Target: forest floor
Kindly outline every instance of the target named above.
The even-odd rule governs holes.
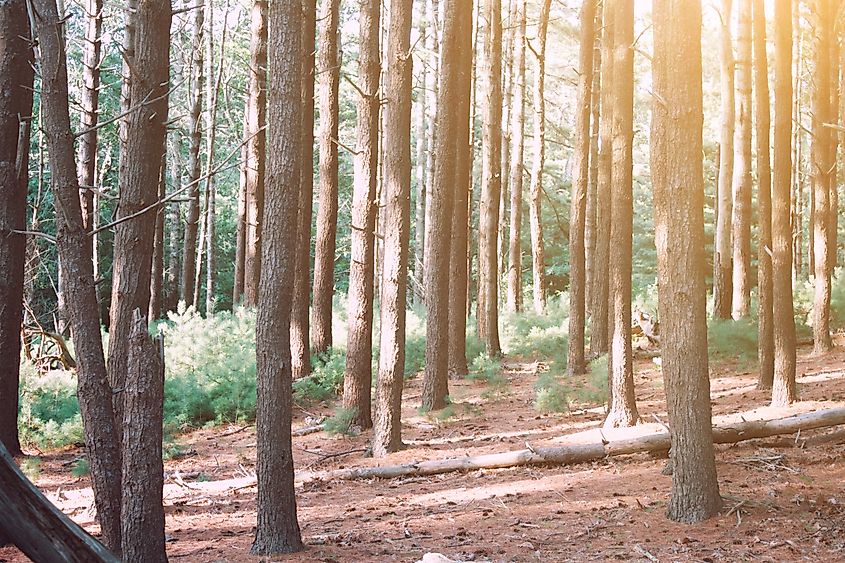
[[[672,523],[664,516],[672,478],[661,474],[667,461],[643,453],[568,467],[527,467],[387,480],[315,481],[297,484],[298,516],[307,550],[275,561],[417,561],[427,552],[438,552],[460,561],[845,561],[845,431],[831,429],[717,447],[717,466],[724,507],[721,515],[697,526]],[[532,406],[539,365],[510,359],[504,363],[507,385],[493,392],[483,381],[451,380],[452,417],[418,414],[421,377],[406,382],[403,437],[409,448],[380,461],[365,456],[369,433],[353,437],[316,433],[294,438],[295,462],[299,472],[403,463],[488,453],[558,444],[562,436],[601,425],[603,408],[574,409],[565,414],[540,414]],[[268,561],[249,555],[256,519],[255,486],[230,486],[224,481],[240,478],[247,484],[255,469],[255,427],[223,427],[196,431],[177,438],[179,456],[166,462],[165,506],[170,561]],[[738,413],[775,415],[845,404],[845,344],[840,337],[836,351],[822,358],[811,357],[809,348],[799,350],[799,381],[802,404],[783,413],[768,408],[768,393],[755,390],[756,368],[721,363],[712,367],[712,397],[714,417]],[[37,485],[64,511],[91,532],[96,533],[88,479],[73,477],[69,468],[82,452],[72,449],[42,454]],[[646,422],[665,415],[661,373],[651,360],[637,360],[635,368],[640,414]],[[311,417],[332,414],[332,405],[295,414],[294,429],[312,424]],[[12,548],[0,549],[0,561],[26,560]]]

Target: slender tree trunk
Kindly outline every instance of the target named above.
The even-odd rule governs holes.
[[[603,30],[601,42],[601,118],[599,126],[599,145],[596,199],[596,251],[594,275],[596,282],[594,301],[591,320],[590,353],[596,357],[607,352],[609,348],[609,276],[611,212],[612,144],[612,115],[614,21],[612,1],[603,2]]]
[[[353,423],[363,429],[372,427],[371,405],[375,229],[377,196],[378,138],[380,100],[379,85],[381,67],[379,38],[380,32],[380,0],[361,1],[359,14],[360,34],[358,85],[361,91],[358,101],[358,143],[356,151],[352,219],[352,247],[349,276],[347,353],[343,397],[344,408],[355,409]]]
[[[776,0],[774,6],[774,43],[775,87],[773,151],[772,217],[772,267],[773,293],[780,297],[773,300],[774,359],[774,375],[772,404],[779,407],[797,400],[795,331],[791,269],[792,265],[791,247],[792,233],[790,222],[790,192],[792,167],[790,140],[792,128],[792,28],[792,0]]]
[[[24,276],[27,240],[23,234],[13,234],[15,230],[26,230],[27,197],[29,176],[30,123],[33,107],[33,51],[29,41],[31,35],[26,3],[22,0],[14,0],[0,5],[0,42],[5,46],[0,53],[0,356],[7,359],[0,367],[0,441],[13,456],[21,453],[18,431],[19,383],[20,378],[21,324],[23,317]]]
[[[150,279],[150,299],[147,313],[147,318],[154,321],[160,318],[162,312],[164,264],[164,244],[165,228],[164,222],[165,209],[161,208],[155,211],[155,220],[152,263]],[[159,175],[157,196],[160,201],[164,199],[166,192],[166,142],[162,151],[162,155]]]
[[[510,312],[519,312],[522,308],[522,248],[521,244],[523,189],[523,178],[525,103],[525,51],[526,11],[525,0],[516,0],[515,25],[519,27],[514,40],[514,64],[515,71],[513,93],[514,93],[511,128],[513,147],[510,166],[510,226],[508,246],[507,295],[507,307]]]
[[[732,188],[733,203],[732,216],[733,281],[732,318],[737,319],[747,317],[750,311],[751,216],[752,118],[752,33],[751,8],[752,0],[738,0],[738,34],[737,38],[738,52],[736,64],[736,84],[738,97],[734,143],[735,152]]]
[[[338,144],[339,103],[338,99],[340,72],[340,62],[338,34],[340,0],[323,0],[319,23],[319,36],[317,56],[317,74],[319,82],[320,125],[318,134],[319,140],[319,181],[313,291],[313,306],[311,322],[311,345],[315,354],[322,354],[332,346],[332,303],[334,292],[334,270],[338,207]]]
[[[234,278],[233,289],[233,305],[237,305],[242,302],[244,294],[245,258],[246,240],[246,174],[247,149],[245,144],[241,150],[241,159],[239,183],[237,198],[236,232]],[[248,113],[245,107],[244,120],[245,125],[248,118]]]
[[[541,203],[543,187],[543,172],[545,157],[545,65],[546,40],[551,0],[544,0],[541,9],[536,40],[536,45],[533,49],[535,56],[533,100],[534,104],[534,121],[533,160],[531,172],[529,212],[532,255],[533,301],[534,312],[540,313],[544,312],[546,302],[545,289],[545,254],[541,210]]]
[[[297,517],[291,432],[292,386],[290,335],[292,296],[290,289],[295,283],[297,241],[298,189],[303,162],[301,116],[302,5],[298,2],[273,2],[269,8],[268,59],[268,138],[273,140],[268,150],[263,238],[256,327],[257,391],[256,435],[257,439],[257,529],[251,552],[256,555],[269,555],[299,551],[303,548]]]
[[[435,125],[438,108],[439,69],[440,59],[439,55],[440,41],[438,14],[440,0],[425,0],[424,17],[426,21],[425,46],[427,55],[426,68],[424,75],[425,117],[426,121],[429,125],[426,129],[426,148],[424,164],[425,170],[424,238],[428,236],[431,226],[433,208],[429,205],[433,186],[433,180],[436,157],[434,149],[438,132]],[[423,259],[423,270],[427,267],[426,247],[424,242]],[[419,280],[424,279],[424,270]]]
[[[839,180],[839,170],[838,166],[841,130],[831,129],[830,134],[830,159],[831,163],[830,176],[830,188],[829,215],[830,223],[828,230],[829,238],[828,245],[830,250],[829,271],[833,276],[838,263],[839,194],[838,190]],[[842,121],[840,102],[841,93],[840,64],[841,49],[840,44],[841,24],[835,23],[831,32],[831,38],[829,42],[830,56],[830,113],[829,118],[831,123],[841,125]],[[836,14],[841,10],[841,2],[835,2],[832,11]],[[835,15],[836,21],[840,20],[841,16]]]
[[[73,140],[70,123],[66,52],[61,31],[63,24],[58,15],[55,3],[48,0],[33,0],[34,19],[40,49],[42,78],[41,91],[41,106],[43,113],[43,127],[48,151],[57,222],[56,245],[67,280],[68,308],[77,361],[78,395],[96,507],[105,547],[117,553],[120,549],[121,461],[116,427],[112,409],[112,390],[108,381],[97,309],[90,240],[84,226],[79,196],[78,180],[75,174]]]
[[[793,267],[793,281],[799,281],[803,275],[803,215],[803,176],[800,172],[800,164],[802,160],[802,113],[801,103],[803,92],[801,76],[803,71],[803,52],[802,29],[800,25],[799,0],[792,0],[793,4],[792,10],[793,46],[795,53],[794,61],[793,92],[793,120],[796,126],[792,127],[792,181],[794,186],[792,223]]]
[[[608,365],[611,388],[610,410],[604,423],[605,427],[631,426],[639,420],[635,396],[632,359],[631,322],[633,198],[632,183],[633,111],[633,51],[630,47],[634,42],[633,25],[633,0],[613,0],[614,10],[614,78],[612,88],[612,179],[610,249],[610,329],[611,339]]]
[[[181,206],[180,202],[170,202],[167,209],[168,214],[167,221],[167,240],[168,250],[165,295],[165,306],[167,311],[173,311],[177,309],[179,299],[181,266],[180,261],[181,250],[180,246],[183,239]],[[182,188],[182,174],[181,145],[177,135],[169,135],[170,145],[170,153],[167,158],[170,170],[172,190],[176,191]]]
[[[414,235],[414,275],[421,288],[424,272],[424,264],[426,217],[426,188],[427,184],[426,165],[426,157],[428,150],[428,142],[427,135],[429,127],[427,108],[427,99],[429,95],[427,89],[429,68],[429,64],[423,64],[419,74],[419,84],[417,96],[417,115],[415,157],[415,197],[414,220],[415,230]],[[418,32],[421,37],[427,37],[428,29],[428,19],[425,12],[425,6],[420,7]],[[415,295],[419,304],[424,302],[424,292],[415,290]]]
[[[591,120],[589,166],[589,174],[586,201],[585,245],[585,277],[586,281],[585,294],[586,314],[590,317],[591,327],[593,322],[592,318],[595,299],[597,281],[595,277],[596,259],[596,226],[597,214],[596,207],[598,172],[600,105],[601,81],[601,47],[600,32],[603,23],[602,12],[600,6],[596,13],[595,21],[593,66],[591,90]]]
[[[293,300],[291,326],[291,349],[294,380],[310,374],[311,368],[310,328],[311,233],[314,174],[314,118],[315,68],[315,42],[317,5],[315,0],[302,0],[303,23],[302,28],[302,74],[301,93],[303,101],[301,122],[302,130],[302,168],[299,187],[299,210],[297,236],[296,270],[293,292]]]
[[[458,55],[460,67],[460,84],[455,93],[456,118],[454,143],[457,148],[455,168],[455,186],[449,266],[448,363],[450,372],[463,375],[468,372],[466,349],[468,286],[469,270],[467,257],[469,250],[469,228],[472,186],[472,153],[470,125],[473,66],[473,1],[459,2],[453,17],[461,22],[460,28],[468,31],[458,35],[459,42]]]
[[[499,218],[496,247],[497,257],[497,282],[500,286],[499,294],[506,290],[503,286],[507,257],[507,252],[505,248],[509,215],[508,210],[510,191],[509,185],[510,179],[509,169],[511,160],[511,148],[513,133],[511,126],[512,122],[514,83],[513,79],[514,45],[516,28],[513,24],[515,0],[508,0],[507,9],[507,22],[503,24],[503,37],[502,79],[503,89],[502,126],[501,159],[500,171],[501,181],[499,205]]]
[[[718,188],[718,217],[715,234],[714,281],[714,318],[728,319],[731,315],[732,281],[731,227],[732,209],[732,200],[731,183],[733,173],[735,114],[734,73],[735,72],[730,22],[732,9],[732,0],[721,0],[721,27],[719,53],[721,74],[721,112],[720,153]]]
[[[654,87],[661,100],[652,104],[651,167],[654,183],[655,222],[658,263],[658,288],[660,317],[664,323],[661,344],[663,361],[662,366],[671,434],[672,489],[666,513],[671,520],[690,523],[699,522],[718,514],[722,503],[717,478],[713,443],[708,362],[704,235],[704,198],[702,129],[703,122],[701,50],[701,3],[697,0],[656,0],[654,6]]]
[[[575,143],[569,229],[570,278],[569,299],[570,307],[568,349],[568,361],[567,365],[570,375],[585,374],[586,272],[585,241],[586,203],[589,177],[591,137],[590,118],[593,75],[593,61],[595,37],[596,0],[585,0],[581,7],[580,22],[580,46],[575,125]]]
[[[816,34],[815,63],[815,74],[813,82],[813,106],[811,160],[811,169],[815,207],[813,225],[815,287],[813,309],[814,353],[821,354],[828,352],[832,347],[830,330],[831,274],[830,221],[830,174],[832,169],[831,140],[831,131],[825,124],[830,123],[830,89],[831,85],[830,68],[830,44],[835,18],[830,1],[816,0],[813,5]]]
[[[78,151],[77,172],[81,189],[80,195],[82,203],[83,217],[86,229],[91,230],[93,222],[94,209],[93,200],[94,191],[99,187],[96,183],[98,129],[94,128],[98,121],[100,74],[102,14],[103,6],[102,0],[87,0],[85,4],[85,36],[83,44],[83,73],[80,103],[82,108],[80,127],[85,133],[79,137]]]
[[[758,208],[758,322],[759,326],[758,345],[759,368],[758,389],[771,389],[774,372],[773,302],[772,269],[772,187],[770,149],[771,109],[768,79],[768,61],[766,49],[766,14],[763,0],[753,0],[754,47],[754,73],[756,108],[756,129],[758,192],[757,198]]]
[[[384,112],[384,174],[385,206],[382,210],[384,217],[384,256],[381,286],[379,375],[376,390],[376,410],[374,419],[373,456],[382,457],[401,448],[401,402],[404,372],[406,303],[410,221],[410,178],[411,174],[410,133],[412,70],[410,35],[413,7],[412,0],[392,0],[388,21],[386,81]]]

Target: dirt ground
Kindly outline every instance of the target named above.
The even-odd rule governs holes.
[[[430,551],[461,561],[845,561],[845,432],[829,429],[717,447],[719,481],[725,504],[721,515],[697,526],[674,524],[664,516],[672,478],[661,474],[666,460],[640,454],[569,467],[529,467],[389,480],[313,481],[298,484],[298,516],[307,550],[274,560],[303,562],[416,561]],[[516,361],[505,364],[508,386],[494,394],[484,383],[458,379],[449,382],[455,415],[444,420],[418,413],[421,380],[406,382],[403,437],[409,448],[380,461],[365,456],[369,435],[334,437],[321,432],[293,438],[297,470],[302,472],[448,458],[554,444],[567,434],[601,425],[602,408],[576,408],[565,414],[540,415],[532,406],[538,365]],[[255,521],[255,486],[234,486],[254,475],[255,439],[253,427],[223,427],[192,432],[178,438],[180,455],[165,463],[168,554],[173,562],[270,561],[249,555]],[[73,477],[70,468],[80,450],[41,453],[41,471],[36,483],[63,511],[96,535],[89,481]],[[809,349],[799,351],[800,411],[845,404],[845,341],[825,358],[811,358]],[[766,393],[755,390],[756,372],[727,364],[713,367],[712,390],[714,417],[752,411],[744,416],[780,414],[762,407],[769,403]],[[640,413],[646,422],[666,417],[660,372],[651,360],[637,360],[636,379]],[[328,406],[297,412],[294,428],[304,427],[333,410]],[[0,561],[26,561],[14,548],[0,549]]]

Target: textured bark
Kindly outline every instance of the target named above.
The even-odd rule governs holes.
[[[652,102],[651,167],[653,177],[658,277],[659,312],[663,324],[661,333],[662,367],[671,435],[672,489],[666,513],[671,520],[690,523],[700,522],[717,514],[722,503],[717,480],[713,442],[708,361],[704,234],[704,195],[702,130],[703,118],[701,45],[701,3],[697,0],[656,0],[654,6],[654,89],[660,100]]]
[[[28,39],[30,34],[26,3],[22,0],[15,0],[0,5],[0,41],[5,46],[0,53],[0,356],[7,359],[0,367],[0,441],[13,456],[21,453],[18,432],[19,379],[21,340],[21,325],[23,318],[24,269],[26,254],[26,237],[11,231],[26,229],[30,129],[29,120],[32,114],[33,92],[33,51]]]
[[[717,192],[718,196],[718,209],[715,236],[714,279],[713,285],[714,301],[714,318],[728,319],[731,315],[732,281],[731,227],[732,207],[731,181],[733,173],[735,114],[734,73],[733,44],[730,27],[732,0],[721,0],[721,26],[719,50],[721,85],[720,161]]]
[[[401,402],[404,374],[406,306],[410,221],[410,178],[411,174],[410,131],[412,75],[412,59],[410,55],[410,35],[413,7],[411,0],[392,0],[388,21],[388,32],[384,113],[384,175],[385,207],[381,209],[384,216],[384,260],[382,266],[381,290],[379,375],[376,390],[376,410],[374,419],[373,456],[382,457],[401,448]]]
[[[586,296],[586,263],[585,248],[586,204],[589,176],[591,137],[590,119],[592,104],[593,61],[595,37],[595,17],[597,5],[595,0],[585,0],[582,5],[580,16],[580,46],[575,123],[574,127],[575,143],[573,158],[573,177],[571,195],[569,234],[569,260],[570,264],[568,361],[566,365],[571,376],[586,373],[585,350]]]
[[[83,218],[86,229],[90,230],[93,224],[94,206],[94,189],[98,188],[96,178],[98,129],[94,128],[98,121],[98,112],[99,102],[102,16],[103,4],[102,0],[87,0],[85,4],[85,36],[83,44],[83,72],[80,102],[81,108],[80,127],[85,133],[79,137],[78,151],[77,172],[81,190],[80,195],[82,204]]]
[[[610,258],[610,354],[608,365],[611,389],[610,408],[604,427],[631,426],[639,419],[635,396],[632,359],[631,322],[633,198],[632,183],[633,111],[633,52],[630,47],[634,41],[633,28],[633,0],[613,0],[614,24],[614,78],[612,88],[612,156]]]
[[[94,281],[90,240],[84,227],[74,163],[73,138],[70,125],[66,53],[55,3],[48,0],[34,0],[35,24],[40,47],[42,80],[41,92],[42,124],[48,151],[57,222],[56,245],[61,259],[60,266],[67,281],[68,309],[77,362],[78,395],[97,513],[100,521],[104,546],[116,552],[120,551],[120,500],[121,466],[117,432],[112,409],[112,390],[109,386],[103,350]]]
[[[357,104],[358,116],[357,131],[358,139],[355,160],[352,212],[352,244],[349,279],[347,352],[344,378],[343,407],[356,410],[352,423],[364,429],[372,427],[371,402],[374,282],[375,227],[377,198],[378,136],[380,100],[379,83],[381,66],[379,37],[380,29],[380,0],[361,1],[359,17],[360,34],[358,86],[361,90]]]
[[[460,3],[454,17],[462,22],[461,28],[469,31],[459,37],[460,42],[459,55],[461,83],[454,102],[458,109],[456,113],[456,135],[454,141],[457,148],[455,171],[455,187],[450,254],[449,293],[448,363],[450,372],[463,375],[468,372],[466,349],[468,282],[469,223],[472,186],[472,153],[470,125],[473,65],[473,36],[471,32],[473,25],[473,3],[468,1]]]
[[[737,100],[734,145],[735,152],[732,185],[733,206],[732,211],[732,264],[733,268],[732,281],[732,318],[737,319],[747,317],[750,311],[751,214],[752,122],[752,30],[751,12],[752,0],[738,0],[738,9],[736,79]]]
[[[770,150],[771,108],[768,79],[768,61],[766,49],[766,19],[764,0],[753,0],[754,82],[756,110],[757,175],[758,179],[758,249],[757,253],[758,269],[758,352],[759,364],[758,389],[771,389],[774,371],[773,303],[772,268],[772,188]]]
[[[790,143],[792,128],[792,0],[776,0],[774,5],[775,85],[773,152],[772,219],[772,262],[773,294],[781,297],[773,301],[774,352],[775,356],[772,404],[776,406],[787,404],[797,400],[796,378],[796,343],[793,304],[792,269],[792,228],[790,222],[790,193],[792,168]]]
[[[188,167],[187,183],[192,186],[188,191],[188,198],[183,251],[180,300],[187,304],[192,305],[195,293],[195,282],[197,266],[198,229],[200,213],[200,148],[202,136],[201,116],[203,103],[204,77],[203,46],[204,10],[198,8],[193,10],[193,34],[192,38],[193,64],[190,73],[190,105],[188,129],[189,134]]]
[[[594,274],[595,285],[591,319],[590,354],[596,356],[607,353],[609,346],[609,270],[611,215],[612,141],[613,39],[613,22],[612,1],[603,2],[603,29],[601,43],[601,117],[599,127],[599,146],[596,197],[596,250]]]
[[[534,311],[541,314],[545,308],[546,299],[545,292],[545,254],[541,210],[541,203],[543,187],[543,171],[545,159],[545,65],[546,40],[551,0],[544,0],[541,9],[536,40],[536,45],[533,49],[535,55],[533,101],[534,114],[533,160],[531,171],[529,209],[530,231],[532,255],[533,303]]]
[[[833,162],[831,151],[832,132],[826,125],[831,119],[830,96],[831,81],[830,70],[830,47],[835,19],[831,3],[823,0],[817,0],[812,4],[815,18],[815,70],[813,83],[813,116],[812,120],[811,173],[815,206],[812,224],[812,236],[814,244],[814,282],[813,319],[814,353],[823,354],[832,349],[830,330],[831,273],[832,250],[829,245],[831,238],[829,232],[831,225],[830,191]]]
[[[424,238],[428,236],[431,228],[433,207],[429,204],[433,187],[436,156],[434,149],[438,133],[435,123],[438,110],[439,67],[440,63],[439,51],[440,47],[438,15],[440,0],[424,0],[424,12],[423,16],[427,21],[425,27],[426,31],[424,44],[427,55],[425,65],[423,95],[425,99],[426,141],[426,148],[423,165],[425,169],[425,179]],[[426,247],[424,242],[423,259],[423,269],[427,267]],[[424,269],[420,276],[419,281],[424,280]]]
[[[132,80],[130,84],[131,103],[140,107],[129,116],[126,126],[125,154],[120,171],[120,194],[117,219],[126,217],[151,205],[158,200],[159,178],[165,139],[168,105],[171,8],[170,0],[145,0],[140,2],[134,18],[137,26],[137,38],[134,51]],[[150,296],[150,281],[156,214],[147,213],[117,225],[115,229],[108,359],[109,381],[113,389],[122,389],[124,385],[132,312],[136,309],[148,311]],[[117,420],[122,420],[122,395],[118,393],[113,400]]]
[[[315,66],[316,0],[302,0],[302,21],[301,94],[303,101],[301,116],[302,137],[301,144],[303,166],[300,174],[296,264],[291,324],[291,346],[293,377],[297,379],[309,374],[311,370],[310,327],[310,299],[311,237],[313,186],[314,172],[313,168],[314,152],[314,114]]]
[[[509,312],[519,312],[522,308],[522,249],[521,240],[523,193],[523,177],[525,113],[525,73],[526,67],[525,58],[526,10],[525,0],[517,0],[515,18],[518,29],[514,39],[514,65],[513,107],[511,115],[511,130],[513,150],[511,154],[509,186],[510,190],[510,223],[508,247],[507,292],[507,307]]]
[[[155,213],[153,252],[150,280],[150,298],[147,314],[149,319],[155,320],[161,317],[163,306],[164,246],[165,227],[164,222],[165,209],[161,207]],[[166,194],[166,146],[162,151],[162,156],[159,174],[157,196],[159,201],[163,200]]]
[[[165,539],[165,519],[163,507],[163,467],[162,454],[164,387],[164,337],[151,338],[147,329],[147,320],[137,308],[133,314],[130,336],[130,347],[127,365],[123,426],[122,541],[122,556],[127,561],[166,562]]]
[[[256,328],[257,380],[257,406],[256,423],[257,453],[256,470],[258,483],[257,504],[257,529],[251,552],[257,556],[300,551],[303,547],[297,517],[291,432],[292,394],[290,332],[292,294],[290,290],[295,278],[297,243],[296,239],[300,175],[303,165],[301,110],[303,104],[301,88],[302,5],[298,2],[273,2],[269,9],[268,74],[268,138],[273,140],[268,151],[262,252]]]

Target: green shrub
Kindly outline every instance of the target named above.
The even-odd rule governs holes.
[[[350,435],[353,433],[352,426],[352,422],[357,413],[357,409],[353,408],[348,408],[338,407],[335,411],[334,415],[325,420],[323,428],[325,432],[331,435]]]
[[[44,375],[39,375],[31,364],[24,361],[21,365],[20,387],[19,432],[22,443],[36,446],[41,449],[57,448],[76,443],[84,443],[84,434],[76,393],[76,379],[73,372],[59,371],[52,371]]]
[[[503,376],[502,372],[501,361],[497,358],[490,358],[485,352],[472,360],[469,371],[468,378],[472,380],[483,381],[490,387],[489,392],[484,393],[484,397],[500,392],[507,386],[507,378]]]
[[[20,468],[22,472],[30,481],[35,482],[40,477],[41,471],[41,460],[39,457],[31,456],[26,458],[20,463]]]
[[[566,371],[568,346],[568,294],[562,294],[556,298],[549,300],[545,313],[541,315],[531,311],[522,312],[508,315],[502,333],[503,349],[510,355],[537,360],[547,364],[549,371],[555,374],[562,374]]]
[[[757,362],[758,346],[758,329],[756,319],[746,318],[738,320],[722,320],[714,319],[710,321],[708,328],[708,343],[710,358],[717,360],[735,361],[740,365],[744,366]]]
[[[346,351],[338,348],[332,348],[318,357],[312,357],[312,370],[310,375],[293,383],[294,400],[300,403],[307,404],[330,400],[337,396],[342,387],[346,361]]]
[[[90,473],[90,465],[89,461],[85,458],[79,458],[73,463],[72,467],[71,472],[74,477],[79,478],[86,476]]]
[[[541,412],[553,412],[560,413],[569,411],[570,392],[570,388],[559,381],[559,377],[547,372],[540,375],[535,385],[535,409]]]

